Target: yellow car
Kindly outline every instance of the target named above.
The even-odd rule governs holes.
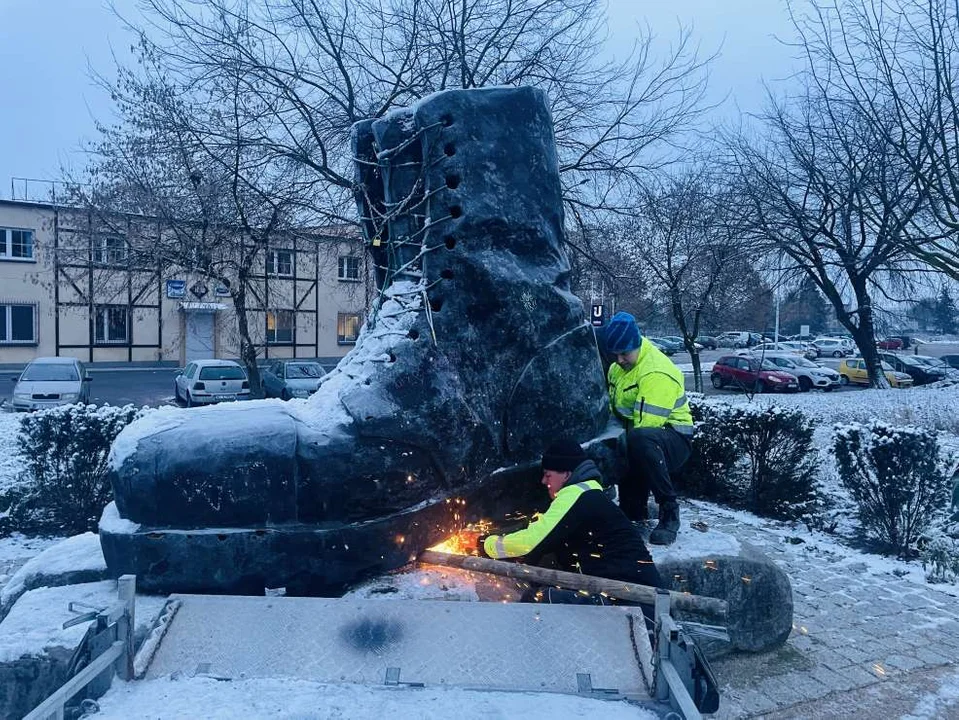
[[[839,365],[840,381],[842,385],[854,384],[869,385],[869,380],[865,360],[860,358],[843,359]],[[888,381],[893,388],[904,388],[913,386],[913,379],[907,374],[895,371],[888,363],[883,361],[881,364]]]

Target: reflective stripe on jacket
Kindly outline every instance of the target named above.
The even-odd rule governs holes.
[[[499,559],[523,557],[525,562],[536,564],[546,555],[553,555],[558,569],[662,587],[661,580],[639,530],[610,499],[602,489],[600,472],[593,461],[587,460],[580,464],[553,500],[547,511],[523,530],[505,535],[493,535],[485,539],[482,551],[489,557]]]
[[[497,559],[527,556],[536,550],[560,524],[582,494],[589,490],[604,490],[596,479],[564,486],[559,490],[546,512],[531,522],[527,528],[507,535],[492,535],[484,542],[484,550],[490,558]]]
[[[683,435],[691,436],[693,424],[690,408],[685,395],[683,374],[676,365],[647,339],[643,338],[635,367],[626,372],[616,362],[610,366],[607,377],[609,390],[610,410],[627,429],[663,427],[667,423]]]

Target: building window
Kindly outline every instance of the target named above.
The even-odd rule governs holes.
[[[338,280],[343,281],[359,282],[360,278],[360,258],[355,256],[340,256],[338,259]]]
[[[266,317],[267,328],[266,339],[268,344],[292,344],[293,340],[294,312],[291,310],[277,310],[267,312]]]
[[[96,309],[95,316],[95,343],[102,344],[125,343],[129,342],[129,315],[128,308],[124,306],[101,306]]]
[[[288,277],[293,275],[293,256],[292,251],[286,250],[270,250],[267,254],[267,275]]]
[[[37,344],[36,321],[36,306],[28,304],[0,304],[0,344]]]
[[[5,228],[0,228],[0,260],[15,260],[22,261],[34,259],[34,235],[33,230]]]
[[[355,344],[357,339],[362,321],[362,316],[358,313],[338,313],[337,320],[337,340],[338,344]]]
[[[100,264],[111,266],[125,265],[127,256],[127,249],[125,240],[119,236],[112,236],[111,235],[94,237],[94,262]]]

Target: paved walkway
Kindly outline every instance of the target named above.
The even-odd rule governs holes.
[[[697,504],[684,514],[684,524],[700,517],[714,529],[731,535],[762,550],[786,571],[791,580],[794,598],[794,631],[785,646],[774,652],[757,655],[733,655],[712,662],[722,689],[723,704],[716,718],[903,718],[911,715],[930,718],[959,718],[959,599],[930,585],[897,575],[895,564],[845,550],[828,537],[790,531],[785,524],[757,521],[744,523],[740,515]],[[790,535],[802,538],[803,542],[788,542]]]

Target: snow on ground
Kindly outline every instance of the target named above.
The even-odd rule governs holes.
[[[101,581],[50,588],[39,588],[26,592],[16,603],[0,625],[0,663],[6,663],[25,656],[41,656],[46,647],[61,647],[72,648],[77,645],[90,624],[86,622],[64,629],[62,623],[85,612],[108,607],[117,601],[116,581]],[[138,595],[136,601],[136,622],[138,631],[145,632],[152,624],[165,602],[165,598]],[[69,603],[81,603],[79,612],[75,613],[68,610]]]
[[[767,536],[778,540],[777,546],[798,562],[827,562],[831,567],[847,568],[877,576],[898,577],[922,587],[933,588],[942,593],[959,597],[959,584],[928,584],[925,579],[925,573],[919,560],[906,561],[892,557],[863,552],[844,544],[838,536],[818,531],[811,531],[803,524],[772,520],[704,501],[692,500],[684,502],[683,528],[678,537],[676,546],[685,541],[695,546],[698,534],[689,527],[689,523],[699,520],[706,522],[710,527],[708,533],[721,536],[725,534],[713,527],[719,524],[760,529]],[[672,548],[660,548],[653,546],[651,550],[655,561],[671,557]]]
[[[164,720],[196,718],[232,720],[239,717],[301,719],[341,718],[379,720],[390,717],[447,720],[495,720],[499,718],[603,718],[607,720],[654,720],[658,715],[623,702],[596,700],[558,694],[404,688],[369,687],[354,685],[335,685],[280,679],[258,679],[224,682],[201,677],[118,683],[99,700],[100,711],[96,714],[97,720]]]
[[[23,461],[17,451],[17,441],[21,416],[17,414],[0,411],[0,493],[17,482],[24,465]]]
[[[900,720],[937,720],[941,718],[956,717],[949,712],[956,712],[956,706],[959,702],[959,669],[951,675],[946,677],[936,693],[924,697],[908,715],[903,716]]]
[[[0,585],[6,583],[14,572],[27,561],[49,547],[61,541],[63,538],[40,538],[28,537],[19,533],[15,533],[5,538],[0,538]]]
[[[826,393],[820,392],[755,395],[751,398],[739,393],[707,396],[709,402],[721,401],[736,405],[795,407],[829,429],[835,423],[864,422],[875,419],[897,424],[914,425],[933,428],[959,436],[959,385],[947,387],[920,387],[905,389],[843,391],[838,393]]]
[[[67,539],[49,547],[38,555],[30,559],[20,568],[0,591],[0,608],[7,606],[13,599],[21,594],[27,585],[40,576],[49,576],[64,573],[87,571],[105,571],[106,566],[98,536],[90,531]]]

